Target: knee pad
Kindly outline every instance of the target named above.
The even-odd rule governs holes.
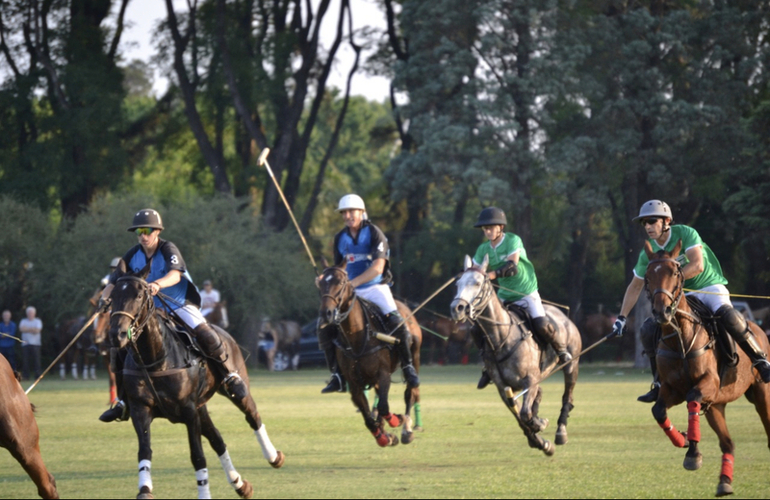
[[[652,358],[655,355],[659,326],[655,320],[651,317],[649,317],[644,322],[640,330],[640,339],[645,353]]]
[[[541,317],[535,318],[533,320],[533,327],[537,332],[539,334],[548,338],[546,339],[552,339],[556,333],[556,329],[554,325],[550,319],[546,315]]]
[[[727,305],[724,305],[718,309],[716,313],[726,330],[734,337],[744,339],[748,337],[748,324],[745,318],[741,313],[731,306]]]

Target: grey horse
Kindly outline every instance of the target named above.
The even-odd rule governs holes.
[[[496,386],[503,401],[515,417],[528,439],[530,447],[542,450],[547,455],[553,455],[554,445],[537,434],[548,426],[548,420],[538,417],[538,411],[542,396],[540,382],[557,368],[558,358],[552,347],[540,343],[534,338],[528,322],[515,313],[508,310],[499,300],[487,275],[488,258],[479,266],[475,266],[470,257],[466,255],[463,273],[457,282],[458,291],[451,305],[452,318],[458,322],[468,320],[473,321],[475,330],[484,338],[483,357],[485,368]],[[581,351],[582,343],[578,329],[561,310],[544,303],[546,314],[555,325],[558,335],[564,336],[568,350],[574,359],[563,367],[565,385],[555,441],[556,445],[567,444],[567,420],[573,407],[573,392],[578,374],[578,356]],[[512,391],[525,391],[519,410]]]

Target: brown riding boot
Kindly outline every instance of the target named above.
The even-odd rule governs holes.
[[[566,344],[559,339],[554,326],[550,319],[544,316],[533,319],[533,327],[537,335],[553,347],[558,356],[560,365],[566,364],[572,361],[572,356],[567,350]]]
[[[241,400],[248,396],[249,392],[245,384],[240,376],[237,372],[237,368],[231,358],[226,351],[225,345],[208,323],[202,323],[193,330],[197,341],[203,352],[206,357],[216,362],[218,370],[223,377],[223,384],[228,395],[232,398],[237,400]]]
[[[742,314],[731,306],[724,305],[717,311],[716,315],[721,318],[722,323],[725,328],[751,360],[753,367],[757,369],[763,382],[770,383],[770,362],[767,361],[767,355],[761,347]]]

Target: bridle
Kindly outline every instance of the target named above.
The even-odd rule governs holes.
[[[154,301],[150,292],[148,283],[143,279],[133,276],[122,276],[116,281],[116,286],[122,282],[129,282],[138,283],[141,287],[140,298],[142,302],[139,309],[141,316],[141,311],[145,311],[144,318],[141,322],[139,316],[135,316],[125,311],[112,311],[110,316],[125,316],[129,318],[131,322],[128,328],[128,339],[134,347],[138,338],[143,331],[149,320],[153,315],[155,308]]]
[[[667,289],[661,288],[656,289],[651,293],[649,289],[649,281],[647,277],[647,273],[645,273],[645,288],[652,306],[654,309],[654,299],[658,294],[662,294],[670,298],[672,302],[671,305],[672,314],[676,314],[678,306],[684,294],[684,273],[682,272],[680,262],[672,258],[662,258],[652,260],[648,263],[647,270],[654,264],[663,263],[672,263],[676,265],[675,277],[677,278],[677,284],[673,291],[673,293]]]
[[[484,279],[479,291],[473,299],[469,302],[464,299],[457,299],[468,304],[468,318],[475,323],[481,311],[485,310],[493,294],[493,289],[490,282],[487,278],[486,273],[480,269],[475,267],[470,267],[465,272],[471,271],[476,272],[482,275]]]
[[[319,280],[319,288],[321,283],[329,280],[331,276],[327,276],[327,272],[330,271],[340,275],[340,282],[341,286],[338,292],[334,295],[327,293],[322,293],[321,300],[327,298],[334,302],[335,306],[332,312],[332,323],[338,325],[348,317],[353,308],[351,303],[348,307],[347,311],[341,313],[341,307],[346,298],[352,295],[355,302],[357,296],[350,293],[350,282],[347,277],[347,272],[343,269],[336,267],[326,269]]]

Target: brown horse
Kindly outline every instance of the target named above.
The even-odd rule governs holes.
[[[226,301],[221,301],[214,306],[211,311],[207,313],[204,317],[209,324],[218,326],[223,329],[227,329],[229,326],[229,322],[227,318],[226,307]]]
[[[472,324],[465,322],[456,322],[450,318],[443,317],[432,313],[432,317],[419,320],[420,326],[430,334],[422,346],[428,353],[428,363],[432,364],[437,360],[439,365],[450,364],[450,353],[456,350],[459,354],[459,364],[468,365],[470,349],[473,341],[470,332]]]
[[[257,331],[257,342],[268,340],[272,341],[272,347],[266,350],[267,365],[268,371],[274,371],[276,355],[280,353],[288,358],[288,365],[293,370],[297,370],[299,363],[299,344],[301,337],[301,328],[300,324],[294,321],[287,320],[271,321],[269,317],[264,317],[261,322]]]
[[[648,241],[644,247],[650,261],[645,275],[645,285],[652,304],[652,313],[663,332],[658,344],[656,359],[661,386],[658,399],[652,410],[653,416],[675,446],[682,448],[688,447],[684,462],[685,470],[698,470],[702,464],[702,456],[697,446],[701,440],[699,414],[703,410],[711,427],[717,435],[722,453],[722,467],[716,497],[732,494],[734,451],[735,446],[730,436],[725,419],[725,406],[744,395],[752,402],[764,426],[770,446],[770,385],[763,384],[755,372],[747,355],[740,353],[737,368],[726,368],[715,353],[713,342],[700,319],[694,315],[684,296],[684,276],[678,258],[682,244],[680,240],[671,254],[662,250],[654,253]],[[689,417],[687,434],[678,432],[667,417],[667,409],[686,401]],[[767,339],[757,325],[750,323],[751,330],[767,353]]]
[[[396,446],[399,441],[396,436],[382,430],[386,421],[390,427],[397,427],[403,424],[401,439],[404,444],[411,443],[414,438],[411,409],[415,407],[415,420],[420,424],[419,405],[419,388],[407,385],[404,395],[406,409],[403,415],[392,414],[389,408],[388,397],[392,374],[399,364],[399,356],[391,344],[378,339],[376,332],[383,329],[371,315],[367,313],[350,284],[346,270],[342,267],[331,267],[324,270],[317,282],[321,295],[321,305],[319,311],[319,328],[324,328],[332,324],[338,325],[342,337],[337,342],[336,354],[339,367],[349,386],[353,403],[363,416],[365,424],[380,446]],[[419,372],[422,334],[419,324],[411,315],[408,306],[396,300],[399,313],[404,318],[408,318],[406,325],[412,339],[411,350],[414,368]],[[375,388],[378,400],[376,419],[369,407],[365,392],[370,387]]]
[[[93,343],[91,334],[87,332],[80,336],[76,342],[69,349],[62,358],[59,365],[61,380],[65,380],[69,369],[71,379],[78,380],[81,376],[82,369],[82,380],[96,379],[96,349]],[[60,322],[56,328],[56,343],[59,351],[63,350],[74,338],[86,323],[87,318],[83,315]]]
[[[43,498],[59,498],[54,477],[48,471],[42,459],[39,447],[39,432],[31,404],[5,357],[0,354],[0,447],[8,449],[12,455],[21,465],[38,488],[38,494]]]

